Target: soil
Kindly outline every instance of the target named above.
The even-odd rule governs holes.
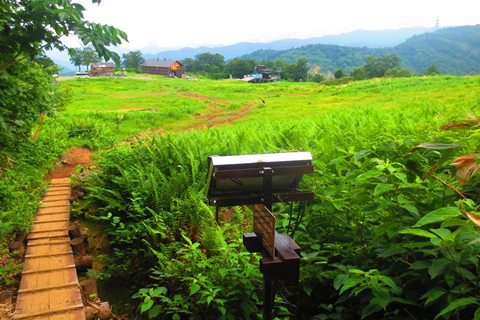
[[[141,110],[145,110],[149,108],[149,107],[130,106],[121,106],[117,109],[120,110],[126,111]],[[116,110],[115,110],[113,111],[118,111]]]
[[[51,179],[66,178],[74,173],[75,169],[79,164],[82,168],[87,168],[93,160],[92,156],[93,152],[92,150],[87,148],[81,147],[76,147],[68,150],[60,160],[59,164],[54,168],[45,176],[45,180],[50,181]]]
[[[228,114],[224,114],[217,111],[214,104],[210,105],[210,112],[203,114],[197,114],[192,117],[199,118],[203,118],[203,121],[194,125],[186,130],[197,129],[205,126],[209,128],[215,126],[223,125],[226,124],[230,124],[239,119],[245,116],[250,110],[254,104],[250,103],[243,107],[235,113]]]
[[[146,95],[157,95],[162,94],[166,92],[165,90],[156,90],[158,91],[153,91],[145,92]]]
[[[11,303],[6,303],[4,304],[0,304],[0,319],[10,319],[13,317],[14,305]]]

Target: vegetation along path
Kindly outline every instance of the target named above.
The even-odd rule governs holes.
[[[83,304],[78,281],[68,231],[70,211],[70,200],[71,190],[69,177],[62,179],[52,179],[49,188],[42,201],[42,205],[37,214],[32,230],[29,235],[27,248],[15,313],[14,319],[67,319],[76,320],[85,319]]]

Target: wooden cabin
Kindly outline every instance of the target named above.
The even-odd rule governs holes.
[[[89,72],[90,76],[114,76],[114,64],[111,62],[100,62],[98,63],[92,63],[90,66],[90,70]]]
[[[169,77],[175,78],[181,78],[184,72],[184,65],[177,60],[171,61],[160,61],[152,60],[150,61],[145,61],[142,65],[142,72],[150,74],[157,74]]]

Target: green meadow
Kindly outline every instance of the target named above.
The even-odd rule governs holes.
[[[376,79],[337,86],[328,86],[309,83],[294,83],[284,82],[254,85],[234,80],[215,81],[206,79],[198,81],[166,78],[157,76],[146,77],[63,80],[62,84],[71,89],[75,99],[67,108],[63,115],[74,117],[81,117],[87,113],[111,119],[116,116],[120,117],[120,134],[133,134],[149,128],[175,132],[195,127],[205,127],[230,123],[231,119],[237,123],[254,120],[285,120],[302,119],[318,115],[325,112],[336,111],[370,109],[394,109],[436,107],[441,110],[448,109],[459,111],[471,107],[478,98],[478,77],[453,77],[449,76],[395,79]]]
[[[205,182],[208,156],[293,151],[311,151],[316,173],[303,179],[302,189],[315,191],[315,200],[304,205],[276,204],[274,209],[277,219],[277,231],[291,233],[302,248],[301,277],[299,286],[279,287],[273,314],[279,319],[421,319],[442,318],[455,319],[480,318],[480,297],[476,285],[480,279],[478,227],[465,215],[477,213],[478,179],[474,176],[461,183],[455,178],[456,168],[449,164],[457,157],[478,152],[478,118],[473,117],[480,107],[480,76],[443,76],[375,79],[331,86],[321,84],[280,82],[265,84],[250,84],[232,80],[192,80],[136,75],[124,78],[72,79],[60,81],[60,85],[71,91],[73,100],[65,109],[47,117],[37,140],[27,146],[43,159],[34,169],[27,160],[29,186],[38,191],[27,197],[20,179],[13,172],[9,175],[17,197],[30,205],[9,204],[11,212],[24,212],[7,222],[11,230],[26,230],[37,207],[32,203],[45,187],[38,179],[64,150],[74,146],[85,146],[96,150],[95,167],[77,179],[77,187],[84,191],[85,197],[75,204],[75,214],[89,223],[100,225],[110,245],[104,256],[104,268],[94,273],[102,281],[128,284],[115,289],[130,300],[126,305],[112,304],[131,318],[172,319],[259,319],[261,314],[262,276],[258,269],[258,256],[246,252],[241,242],[242,233],[251,231],[251,214],[246,208],[236,207],[227,212],[219,225],[215,220],[215,209],[205,204]]]

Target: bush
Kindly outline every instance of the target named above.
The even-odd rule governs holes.
[[[62,89],[57,91],[57,85],[53,82],[53,78],[41,67],[35,61],[25,61],[9,68],[5,71],[0,71],[0,153],[10,150],[21,140],[29,139],[32,127],[35,122],[39,120],[40,114],[49,113],[56,109],[61,109],[69,100],[69,94]]]

